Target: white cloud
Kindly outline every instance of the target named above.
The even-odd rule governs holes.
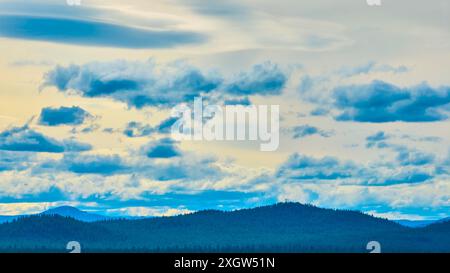
[[[171,216],[187,214],[192,213],[193,211],[180,207],[181,208],[159,207],[123,207],[125,208],[111,209],[106,210],[106,213],[112,215],[123,215],[132,216],[143,217],[154,216],[152,217],[161,216]]]

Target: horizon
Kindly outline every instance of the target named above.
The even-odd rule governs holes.
[[[290,201],[285,201],[255,207],[251,207],[231,209],[209,209],[207,208],[195,211],[188,211],[172,214],[156,214],[140,215],[120,214],[120,212],[111,214],[105,213],[105,210],[96,210],[93,208],[85,209],[74,206],[68,205],[62,205],[45,208],[44,210],[32,213],[26,214],[4,215],[0,215],[0,217],[4,216],[8,217],[29,216],[39,215],[46,212],[63,208],[73,209],[80,212],[84,212],[92,215],[93,214],[110,218],[122,218],[126,219],[133,220],[133,218],[140,219],[147,218],[170,217],[174,217],[184,215],[192,214],[200,212],[209,211],[232,212],[242,210],[249,210],[274,206],[286,204],[292,204],[296,205],[312,207],[322,209],[338,211],[350,211],[359,212],[366,215],[381,219],[385,219],[391,221],[401,221],[399,220],[416,222],[425,221],[430,221],[432,222],[442,220],[449,218],[449,217],[430,219],[416,219],[398,218],[400,219],[392,218],[387,218],[380,216],[374,215],[363,211],[355,210],[339,209],[322,207],[316,206],[312,204],[307,204],[298,202]]]

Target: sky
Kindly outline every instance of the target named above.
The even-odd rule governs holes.
[[[255,207],[288,200],[330,208],[359,210],[369,214],[391,219],[438,219],[450,216],[450,3],[445,0],[383,0],[381,6],[370,6],[363,0],[317,0],[313,1],[281,0],[204,1],[200,0],[139,0],[121,1],[81,0],[79,5],[70,5],[64,0],[34,1],[2,1],[0,6],[0,215],[36,213],[51,207],[70,205],[88,211],[110,215],[154,216],[172,215],[205,209],[229,210]],[[258,143],[250,141],[176,141],[171,136],[171,109],[181,103],[189,103],[201,95],[207,103],[221,104],[280,105],[280,147],[274,152],[261,152]]]

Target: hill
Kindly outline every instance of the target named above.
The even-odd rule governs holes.
[[[377,218],[354,211],[324,209],[296,203],[281,203],[275,205],[227,212],[219,211],[203,211],[186,215],[135,220],[111,220],[87,223],[64,217],[47,215],[31,216],[0,225],[0,249],[11,251],[65,251],[65,245],[68,241],[75,240],[80,242],[84,252],[103,252],[107,251],[133,252],[145,251],[154,252],[229,252],[367,252],[366,247],[367,241],[380,241],[383,252],[450,252],[450,228],[448,222],[431,225],[425,228],[410,229],[388,220]]]
[[[111,218],[106,216],[95,214],[89,213],[70,206],[62,206],[56,208],[50,209],[41,213],[41,214],[46,215],[57,215],[65,217],[70,217],[83,222],[92,222],[106,220]]]
[[[432,224],[436,222],[436,220],[408,220],[403,219],[399,220],[395,220],[395,222],[407,227],[416,228],[422,228]]]
[[[90,222],[101,221],[111,219],[120,219],[124,218],[131,219],[138,219],[143,217],[125,217],[127,216],[119,217],[111,217],[92,213],[83,211],[71,206],[61,206],[59,207],[53,208],[40,213],[34,214],[23,215],[7,216],[0,216],[0,224],[13,221],[13,220],[30,216],[45,215],[57,215],[65,217],[70,217],[83,222]]]

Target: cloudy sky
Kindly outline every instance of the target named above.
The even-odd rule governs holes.
[[[369,7],[364,0],[316,0],[312,1],[280,0],[203,1],[199,0],[107,0],[81,0],[81,5],[68,5],[65,0],[37,1],[0,1],[0,215],[34,213],[50,207],[68,205],[110,215],[170,215],[203,209],[233,209],[259,206],[286,200],[310,203],[324,207],[360,210],[374,215],[395,219],[436,219],[450,216],[450,4],[445,0],[384,0],[381,7]],[[260,152],[258,143],[247,141],[173,141],[170,134],[172,107],[182,102],[191,103],[195,96],[202,96],[207,103],[278,104],[281,112],[280,147],[276,152]]]

